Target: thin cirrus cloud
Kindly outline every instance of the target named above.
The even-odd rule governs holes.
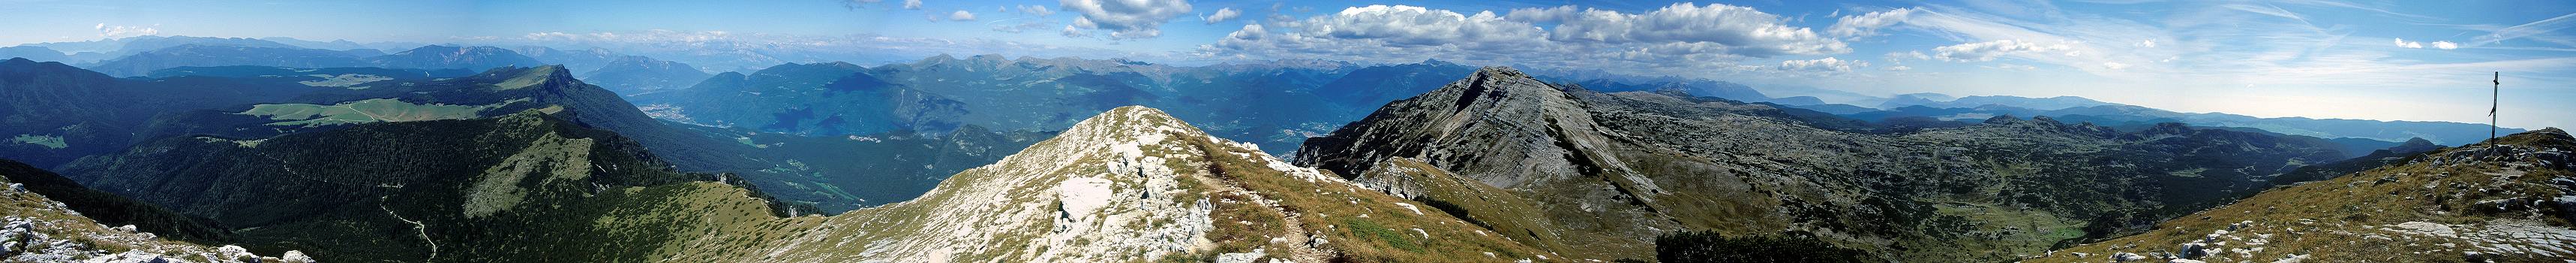
[[[2474,30],[2488,31],[2487,33],[2473,38],[2470,43],[2478,45],[2491,44],[2508,40],[2525,39],[2559,45],[2559,48],[2576,48],[2576,39],[2556,32],[2576,26],[2576,13],[2569,14],[2507,27],[2485,26],[2469,26]]]
[[[1017,7],[1020,13],[1032,16],[1043,17],[1052,15],[1056,13],[1055,11],[1048,8],[1048,7],[1036,5],[1021,5]]]

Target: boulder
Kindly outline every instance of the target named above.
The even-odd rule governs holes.
[[[1254,249],[1253,251],[1241,253],[1227,253],[1221,254],[1216,258],[1214,262],[1219,263],[1255,263],[1266,256],[1263,249]]]

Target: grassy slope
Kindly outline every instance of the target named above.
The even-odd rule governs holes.
[[[1600,246],[1617,246],[1621,243],[1588,242],[1580,240],[1566,240],[1565,235],[1579,233],[1560,233],[1542,213],[1534,202],[1502,189],[1456,175],[1409,158],[1399,158],[1380,163],[1381,167],[1367,172],[1360,180],[1374,184],[1403,184],[1402,188],[1414,191],[1410,199],[1424,204],[1423,210],[1445,213],[1517,242],[1550,251],[1559,251],[1585,256],[1601,256],[1591,254],[1609,250]],[[1636,250],[1652,247],[1626,249]],[[1397,187],[1382,185],[1378,187]]]
[[[268,125],[293,126],[317,126],[379,122],[394,122],[451,119],[461,119],[479,117],[478,113],[500,105],[473,106],[434,104],[414,104],[395,99],[370,99],[329,105],[303,104],[259,104],[240,114],[264,116],[280,121]]]
[[[1329,248],[1343,252],[1346,259],[1362,262],[1419,262],[1506,261],[1524,258],[1562,258],[1514,241],[1438,211],[1429,205],[1348,184],[1325,181],[1311,181],[1285,175],[1260,163],[1277,161],[1248,157],[1263,155],[1259,151],[1237,147],[1222,147],[1220,142],[1192,141],[1211,153],[1206,155],[1219,171],[1227,171],[1218,176],[1228,182],[1280,202],[1284,210],[1298,213],[1304,227],[1312,231],[1320,228],[1332,242]],[[1421,233],[1409,232],[1417,228],[1422,229]]]
[[[2277,188],[2240,201],[2159,224],[2154,231],[2062,250],[2031,262],[2102,262],[2112,253],[2125,252],[2146,255],[2156,251],[2177,251],[2184,243],[2203,242],[2226,250],[2204,260],[2239,260],[2268,261],[2299,256],[2313,262],[2418,262],[2459,261],[2472,252],[2499,253],[2501,247],[2559,251],[2553,254],[2503,253],[2501,262],[2553,262],[2551,258],[2571,256],[2569,244],[2576,244],[2568,219],[2546,216],[2548,208],[2491,209],[2476,203],[2488,200],[2533,200],[2575,194],[2553,181],[2576,177],[2567,167],[2567,151],[2576,150],[2576,143],[2564,135],[2533,132],[2502,138],[2500,148],[2482,144],[2431,152],[2417,161],[2378,168],[2322,181]],[[2398,224],[2412,222],[2440,223],[2462,233],[2456,238],[2405,233]],[[2492,238],[2499,235],[2521,235],[2529,239]]]

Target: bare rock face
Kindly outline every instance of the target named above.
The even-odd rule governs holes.
[[[1607,138],[1600,134],[1582,104],[1552,84],[1541,82],[1508,67],[1486,67],[1459,81],[1414,98],[1394,102],[1369,117],[1329,136],[1310,139],[1298,154],[1299,163],[1354,176],[1364,173],[1373,164],[1390,157],[1414,157],[1470,175],[1498,187],[1511,188],[1527,183],[1552,181],[1599,173],[1612,168],[1601,165],[1619,163],[1614,156],[1598,154],[1597,150],[1606,147]],[[1563,158],[1523,158],[1553,156]],[[1402,125],[1366,125],[1377,123]]]

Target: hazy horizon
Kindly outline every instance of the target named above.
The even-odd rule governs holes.
[[[1599,69],[1618,74],[1699,78],[1748,84],[1760,89],[1819,88],[1879,96],[1924,92],[1954,95],[2070,96],[2184,112],[2219,112],[2252,116],[2485,123],[2489,73],[2503,71],[2503,127],[2535,128],[2576,125],[2576,87],[2565,85],[2576,72],[2576,39],[2563,31],[2576,23],[2576,3],[2542,1],[2458,3],[2303,1],[2261,3],[2130,1],[2018,2],[2014,1],[1858,2],[1573,3],[1554,1],[1307,2],[1219,1],[1138,1],[1142,6],[1086,1],[789,1],[753,5],[672,1],[519,3],[515,2],[277,1],[246,4],[157,1],[88,2],[21,0],[0,43],[20,44],[161,35],[504,45],[541,45],[564,48],[616,45],[685,46],[804,46],[896,58],[920,58],[938,54],[1110,58],[1185,65],[1280,59],[1327,59],[1366,64],[1407,63],[1428,59],[1562,71]]]

